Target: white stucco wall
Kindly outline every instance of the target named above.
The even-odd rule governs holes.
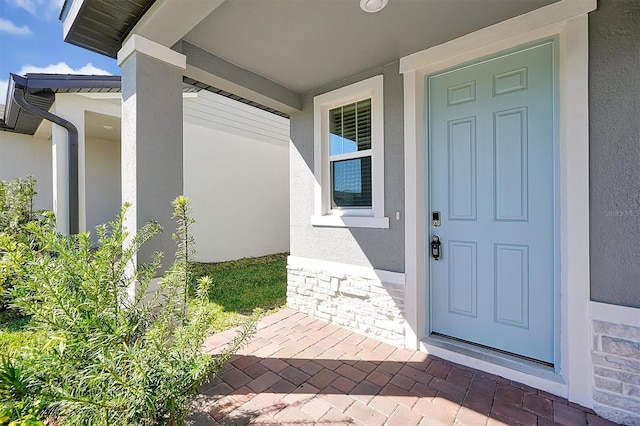
[[[0,131],[0,180],[11,180],[18,177],[23,178],[31,174],[37,181],[37,188],[38,193],[35,198],[34,208],[38,210],[43,209],[51,209],[53,204],[52,197],[52,149],[50,140],[35,138],[31,136],[2,131]]]
[[[184,98],[184,193],[192,199],[193,215],[196,220],[194,231],[197,252],[196,259],[205,262],[214,262],[288,251],[289,247],[289,124],[288,120],[223,97],[206,92],[200,92],[198,97]]]
[[[120,142],[90,138],[86,138],[85,143],[86,168],[85,172],[86,198],[86,229],[91,232],[92,236],[95,236],[95,226],[101,224],[112,221],[119,210],[121,205]]]
[[[215,262],[289,251],[289,120],[224,97],[203,91],[198,94],[187,94],[184,99],[184,188],[183,193],[192,199],[197,260],[205,262]],[[85,200],[86,229],[95,237],[95,226],[113,220],[121,205],[121,147],[119,142],[86,137],[80,147],[80,198]],[[31,174],[38,180],[37,208],[52,209],[52,152],[50,140],[0,131],[0,179],[10,179]],[[111,99],[91,98],[75,94],[64,94],[57,98],[58,113],[71,121],[84,132],[87,123],[81,122],[87,111],[118,117],[121,107]]]

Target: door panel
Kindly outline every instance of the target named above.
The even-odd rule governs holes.
[[[552,41],[537,46],[427,77],[430,202],[429,223],[432,210],[441,212],[441,227],[430,227],[431,235],[440,235],[442,260],[431,259],[431,331],[549,363],[554,361],[554,194],[554,47]]]
[[[476,132],[475,117],[453,121],[449,123],[448,144],[449,182],[448,181],[449,215],[449,220],[476,220],[476,145],[475,136]]]
[[[503,244],[495,244],[495,282],[496,286],[495,291],[496,296],[494,317],[496,322],[503,324],[521,327],[527,329],[529,325],[529,253],[528,246],[523,246]]]
[[[495,209],[495,220],[518,220],[527,221],[528,211],[528,160],[527,127],[528,119],[526,106],[515,109],[494,113],[495,144],[494,155]]]
[[[477,316],[477,245],[475,242],[449,241],[449,251],[449,312],[476,318]]]

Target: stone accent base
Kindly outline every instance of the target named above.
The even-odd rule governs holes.
[[[354,267],[327,262],[319,262],[308,259],[290,258],[288,266],[287,306],[310,315],[348,328],[354,331],[400,347],[404,346],[404,283],[398,283],[398,276],[403,278],[403,274],[375,270],[371,268]],[[386,275],[394,278],[389,280],[382,278]]]
[[[640,328],[596,320],[592,322],[593,332],[593,345],[592,356],[594,371],[594,409],[600,416],[625,425],[640,425]]]

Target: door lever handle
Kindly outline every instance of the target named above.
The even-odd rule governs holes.
[[[434,259],[436,261],[440,259],[441,255],[441,243],[440,239],[438,235],[434,235],[432,238],[431,245],[431,254]]]

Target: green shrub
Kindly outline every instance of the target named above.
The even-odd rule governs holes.
[[[0,181],[0,232],[12,234],[21,232],[23,226],[30,222],[34,219],[33,200],[37,193],[36,189],[36,181],[31,175],[24,179],[17,178],[11,181]]]
[[[189,305],[185,294],[189,278],[188,260],[192,253],[188,199],[179,196],[174,202],[178,245],[176,261],[160,282],[157,290],[151,291],[151,284],[160,261],[159,253],[151,264],[135,269],[131,267],[141,246],[160,231],[159,224],[146,224],[133,238],[123,227],[126,205],[114,221],[97,229],[99,244],[94,249],[87,234],[65,237],[48,228],[32,223],[28,227],[46,252],[33,252],[27,272],[13,290],[14,303],[33,317],[31,324],[48,335],[47,344],[24,352],[6,361],[0,379],[0,392],[6,396],[2,412],[7,417],[20,418],[35,412],[41,418],[52,417],[61,425],[133,425],[182,424],[188,410],[188,403],[202,383],[221,370],[229,358],[253,333],[258,313],[243,325],[232,345],[222,355],[210,356],[201,352],[210,319],[206,303],[210,278],[199,279],[197,296]]]
[[[15,282],[20,280],[25,269],[25,262],[29,257],[31,251],[38,249],[37,244],[27,225],[35,221],[45,226],[53,226],[54,221],[52,212],[33,212],[33,201],[36,194],[36,182],[31,175],[25,179],[17,179],[10,181],[0,181],[0,312],[7,310],[8,294]]]

